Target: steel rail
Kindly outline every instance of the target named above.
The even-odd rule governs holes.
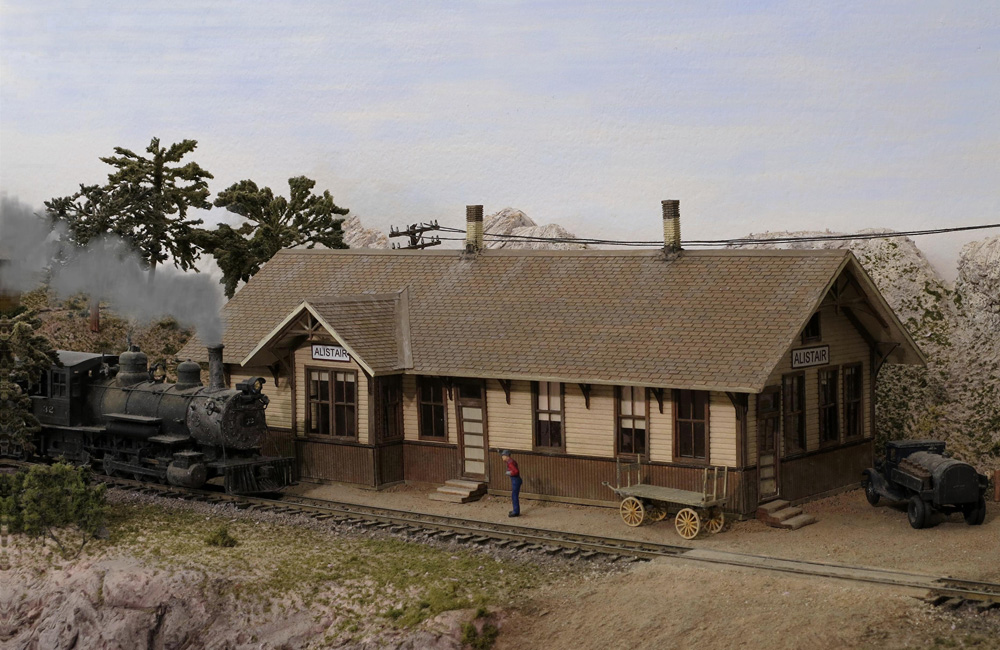
[[[95,479],[111,486],[158,496],[214,503],[231,503],[242,509],[276,513],[311,515],[322,520],[397,533],[424,534],[430,537],[454,539],[463,543],[484,544],[491,542],[520,549],[590,558],[600,554],[615,557],[647,560],[666,557],[708,563],[925,590],[934,595],[1000,604],[1000,584],[905,571],[790,559],[577,533],[498,523],[294,495],[284,495],[280,498],[230,495],[212,490],[183,488],[95,474]],[[29,463],[17,462],[0,464],[24,466]]]

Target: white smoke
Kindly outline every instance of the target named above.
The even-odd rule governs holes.
[[[151,322],[169,316],[182,325],[195,328],[203,341],[210,345],[222,342],[222,322],[219,315],[224,299],[221,287],[214,278],[194,273],[183,273],[170,266],[159,266],[152,282],[140,259],[123,240],[112,236],[97,237],[84,249],[66,245],[60,229],[53,230],[46,219],[38,216],[17,200],[4,197],[0,211],[0,259],[7,260],[0,277],[0,287],[16,291],[28,291],[40,285],[46,270],[50,270],[50,288],[61,298],[81,293],[106,302],[121,315],[142,322]]]

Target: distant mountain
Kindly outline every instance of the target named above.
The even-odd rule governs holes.
[[[509,207],[501,210],[484,218],[484,232],[488,239],[489,235],[512,235],[518,237],[537,237],[567,239],[576,239],[575,235],[556,224],[539,225],[522,211]],[[497,249],[587,249],[588,245],[568,242],[543,242],[527,240],[507,239],[499,241],[487,241],[486,247]]]

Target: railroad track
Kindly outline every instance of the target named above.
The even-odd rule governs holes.
[[[110,486],[157,496],[220,504],[230,503],[239,509],[282,514],[301,514],[332,524],[344,525],[401,535],[418,536],[476,546],[491,545],[495,547],[529,551],[576,559],[618,558],[635,561],[667,557],[685,560],[823,577],[925,590],[929,592],[928,602],[953,608],[972,601],[980,610],[1000,606],[1000,584],[929,575],[920,573],[782,558],[542,529],[319,499],[295,495],[283,495],[279,498],[228,495],[218,491],[174,487],[94,474],[96,479]]]

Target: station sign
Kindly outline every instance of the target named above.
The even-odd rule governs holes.
[[[351,358],[346,349],[340,346],[313,344],[311,347],[311,356],[313,360],[318,360],[344,362],[350,362]]]
[[[828,345],[824,345],[792,350],[792,369],[826,365],[830,364],[830,350]]]

